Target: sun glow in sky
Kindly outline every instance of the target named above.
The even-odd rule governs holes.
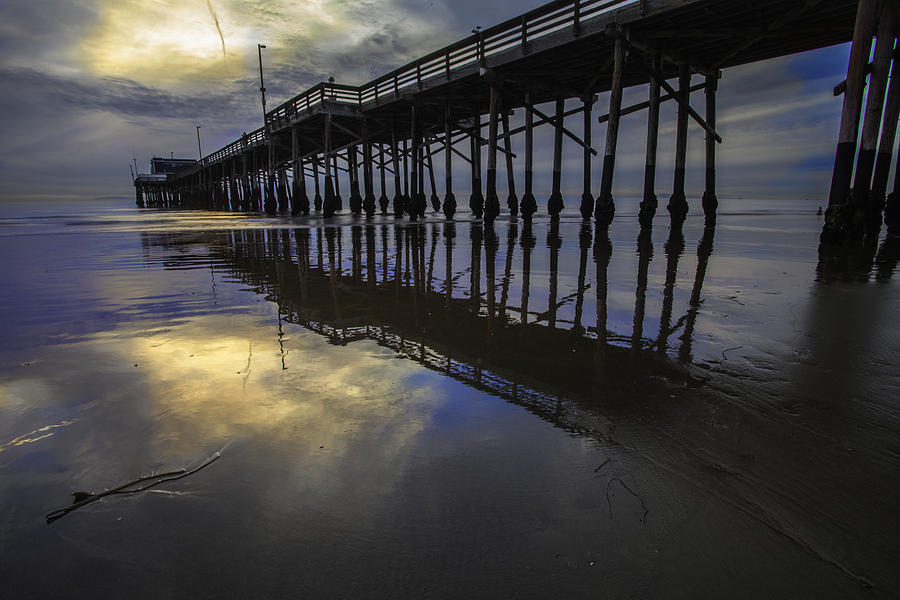
[[[159,0],[130,0],[123,2],[105,2],[100,6],[98,18],[73,49],[75,55],[82,58],[86,70],[94,75],[128,78],[143,84],[174,84],[183,86],[243,77],[248,62],[253,63],[257,42],[267,40],[275,52],[288,40],[312,42],[316,36],[342,29],[342,3],[308,0],[301,2],[270,2],[253,7],[254,3],[228,2],[217,0],[182,2]]]

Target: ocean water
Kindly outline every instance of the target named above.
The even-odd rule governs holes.
[[[897,280],[900,239],[885,237],[852,253],[820,255],[815,201],[724,200],[715,230],[692,213],[681,234],[671,232],[663,209],[649,237],[639,239],[634,200],[623,199],[608,237],[584,227],[573,212],[554,225],[544,216],[529,226],[503,216],[490,228],[464,215],[450,224],[433,214],[417,225],[391,218],[265,218],[257,215],[139,210],[126,204],[58,202],[0,204],[0,598],[597,598],[868,598],[900,595],[900,287]],[[183,470],[185,475],[133,493],[104,495],[48,521],[47,515],[72,505],[74,492],[100,494],[141,478]]]

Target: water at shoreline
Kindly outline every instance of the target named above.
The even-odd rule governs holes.
[[[871,263],[819,263],[814,202],[725,204],[714,233],[694,214],[678,237],[660,214],[650,240],[639,240],[633,207],[622,201],[608,239],[599,238],[573,215],[555,227],[542,218],[529,228],[501,217],[492,230],[465,218],[450,225],[435,217],[418,226],[387,219],[277,219],[197,212],[161,212],[59,202],[10,212],[0,219],[0,255],[5,259],[0,391],[0,587],[14,597],[64,596],[71,590],[104,596],[257,597],[597,597],[792,597],[850,598],[897,594],[898,522],[900,394],[900,292],[896,284],[897,240],[882,239]],[[137,495],[104,498],[47,526],[44,514],[71,501],[71,491],[100,491],[154,471],[196,466],[218,451],[222,457],[202,472]]]

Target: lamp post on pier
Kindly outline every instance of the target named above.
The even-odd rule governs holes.
[[[199,156],[198,160],[202,160],[203,156],[202,154],[202,150],[200,138],[200,132],[201,126],[198,124],[196,127],[198,146],[198,150]]]
[[[265,95],[266,89],[264,85],[263,72],[263,67],[261,54],[261,50],[267,46],[259,43],[258,46],[259,65],[260,81],[260,86],[261,98],[263,114],[263,121],[264,127],[266,122],[266,100]]]

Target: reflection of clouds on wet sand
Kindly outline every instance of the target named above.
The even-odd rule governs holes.
[[[410,362],[391,360],[389,354],[372,344],[357,344],[352,352],[329,344],[321,337],[298,329],[285,332],[283,353],[271,322],[235,317],[224,321],[218,316],[195,317],[183,324],[151,336],[123,337],[118,333],[116,344],[139,365],[155,415],[153,424],[155,438],[179,445],[200,439],[206,444],[224,443],[235,436],[254,435],[267,440],[289,435],[293,441],[307,440],[310,446],[326,445],[331,453],[341,452],[342,440],[349,436],[374,434],[366,428],[379,428],[399,414],[424,414],[435,397],[427,384],[409,385],[409,377],[421,369]],[[392,430],[390,443],[402,445],[403,439],[416,434],[422,424],[407,423],[404,428]]]

